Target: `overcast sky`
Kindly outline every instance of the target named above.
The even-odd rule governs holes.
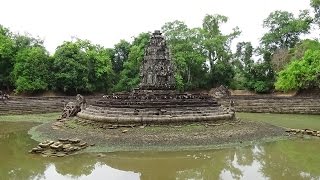
[[[225,32],[231,31],[233,27],[238,26],[242,32],[242,34],[237,41],[251,41],[256,46],[263,32],[262,22],[272,11],[279,10],[285,10],[296,14],[303,9],[310,9],[309,4],[310,0],[112,0],[6,0],[0,0],[0,23],[14,32],[18,32],[22,33],[27,32],[34,36],[38,36],[44,40],[46,48],[52,53],[56,47],[66,40],[71,40],[71,37],[77,37],[83,39],[87,39],[94,43],[102,45],[106,47],[111,47],[122,39],[131,41],[133,36],[135,36],[142,32],[153,31],[160,28],[166,22],[177,20],[183,21],[190,27],[200,27],[205,14],[221,14],[229,17],[229,21],[224,28]]]

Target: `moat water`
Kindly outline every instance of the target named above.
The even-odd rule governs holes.
[[[91,153],[75,155],[59,158],[51,158],[30,154],[27,151],[38,144],[26,133],[35,123],[9,122],[0,122],[0,180],[12,179],[16,180],[25,179],[48,179],[52,180],[71,179],[83,179],[134,180],[138,179],[145,180],[150,180],[195,179],[193,180],[204,179],[212,180],[219,179],[316,179],[320,179],[320,138],[299,138],[265,143],[253,144],[249,146],[201,151],[163,152],[150,151],[144,152]]]

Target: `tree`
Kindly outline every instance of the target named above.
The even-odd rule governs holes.
[[[218,15],[206,15],[203,21],[202,28],[200,29],[201,41],[201,45],[202,51],[206,56],[207,60],[209,61],[210,67],[210,82],[211,86],[224,85],[229,85],[231,82],[234,75],[233,67],[230,62],[232,55],[230,48],[230,45],[233,39],[237,37],[240,33],[238,27],[234,28],[232,33],[226,35],[221,33],[220,27],[222,23],[226,23],[228,19],[226,16]]]
[[[293,48],[288,49],[290,50],[282,49],[280,49],[276,51],[273,55],[271,60],[272,66],[275,72],[279,72],[284,69],[286,68],[287,64],[289,64],[292,59],[301,59],[304,55],[304,53],[308,50],[317,50],[319,47],[319,42],[315,40],[305,39],[296,44],[297,45]]]
[[[28,34],[24,35],[16,34],[11,33],[10,30],[0,25],[0,89],[4,88],[8,91],[10,91],[10,89],[14,88],[15,84],[14,80],[11,73],[12,73],[14,66],[16,60],[15,59],[18,53],[23,50],[27,48],[33,47],[35,46],[42,47],[42,40],[32,37]]]
[[[113,69],[112,68],[112,63],[111,61],[112,53],[109,49],[105,49],[102,47],[98,45],[87,44],[86,56],[88,59],[88,79],[90,87],[87,89],[91,92],[97,91],[104,92],[105,92],[111,89],[113,85],[114,73]]]
[[[290,52],[287,58],[289,58],[291,63],[288,64],[283,70],[279,72],[277,78],[277,82],[275,83],[276,89],[285,91],[294,90],[306,89],[315,87],[319,87],[319,79],[320,75],[319,67],[318,63],[319,63],[317,54],[319,54],[320,45],[320,41],[307,39],[297,44],[295,48],[290,49]]]
[[[318,48],[315,50],[311,49],[306,51],[301,59],[297,59],[293,58],[288,66],[283,70],[278,73],[277,82],[276,80],[275,86],[277,90],[287,91],[292,90],[296,90],[312,88],[320,88],[320,50],[319,52],[320,47],[320,43],[318,43]]]
[[[138,85],[140,81],[140,77],[139,75],[141,63],[143,61],[144,55],[144,50],[148,43],[150,38],[150,34],[148,33],[142,33],[135,37],[133,42],[129,51],[128,60],[123,64],[124,69],[121,71],[120,75],[120,79],[119,81],[114,88],[114,91],[129,91],[138,86]]]
[[[111,87],[110,83],[111,84],[114,74],[112,67],[110,51],[99,46],[91,44],[90,41],[77,39],[75,42],[64,42],[62,45],[58,47],[54,55],[54,61],[53,66],[55,70],[55,81],[54,86],[57,90],[69,93],[87,92],[100,91],[107,91]]]
[[[86,91],[89,89],[89,81],[88,76],[87,59],[84,50],[82,46],[82,40],[78,40],[75,42],[64,42],[62,45],[58,46],[53,57],[54,57],[54,61],[53,65],[55,73],[55,79],[54,86],[56,90],[69,93],[76,93]]]
[[[179,21],[175,21],[166,23],[162,28],[168,43],[170,50],[172,54],[172,58],[174,62],[176,71],[175,72],[176,82],[178,89],[183,90],[189,90],[199,88],[203,88],[207,84],[205,76],[207,69],[205,62],[206,62],[206,57],[204,56],[199,48],[200,41],[199,36],[199,29],[189,29],[183,22]]]
[[[13,37],[15,43],[15,47],[16,51],[18,51],[26,48],[33,47],[43,47],[43,40],[39,38],[32,37],[30,34],[27,33],[23,35],[21,34],[14,34]]]
[[[15,48],[14,43],[11,32],[6,28],[0,25],[0,89],[5,88],[6,88],[8,92],[12,86],[13,87],[12,79],[11,79],[10,75],[12,71],[14,63]]]
[[[266,56],[261,59],[257,60],[259,61],[254,61],[252,57],[254,52],[254,50],[250,42],[241,42],[237,44],[237,49],[235,55],[234,53],[234,58],[233,62],[235,69],[236,74],[233,82],[231,87],[241,89],[246,89],[254,91],[258,93],[265,93],[270,91],[273,87],[273,80],[274,74],[270,64],[269,57],[270,54],[266,53],[268,52],[262,53]]]
[[[314,20],[314,22],[318,23],[319,26],[320,22],[320,0],[311,0],[310,3],[311,6],[314,10],[315,15]]]
[[[130,43],[124,40],[120,40],[120,42],[114,46],[114,58],[112,59],[113,69],[116,74],[120,73],[123,69],[123,65],[128,59],[129,54],[130,50]]]
[[[251,88],[247,86],[248,84],[249,79],[251,79],[251,74],[249,73],[251,70],[254,64],[254,62],[252,58],[253,54],[253,50],[254,50],[251,43],[249,42],[239,42],[236,47],[236,52],[233,57],[233,64],[235,67],[235,75],[231,85],[231,88],[236,89],[249,89]]]
[[[265,19],[263,23],[263,27],[268,29],[268,32],[264,34],[261,40],[261,44],[263,48],[268,50],[273,53],[276,49],[284,49],[293,48],[300,40],[300,35],[304,34],[309,33],[310,27],[313,19],[309,16],[309,12],[306,10],[300,12],[299,16],[296,19],[293,14],[286,11],[274,11]]]
[[[19,51],[16,57],[16,61],[14,65],[13,74],[14,79],[17,93],[32,93],[41,91],[48,90],[49,85],[48,83],[50,78],[52,77],[50,69],[51,63],[49,60],[49,56],[47,52],[44,47],[28,47]]]
[[[264,34],[260,41],[260,45],[257,51],[259,55],[262,55],[262,59],[259,63],[255,65],[255,68],[253,77],[254,77],[249,86],[257,92],[261,91],[266,92],[271,90],[275,81],[275,71],[279,71],[289,62],[286,57],[290,48],[293,48],[300,40],[300,35],[305,34],[309,32],[312,19],[309,15],[309,13],[306,9],[300,12],[299,17],[295,18],[293,14],[286,11],[274,11],[265,19],[263,23],[263,27],[268,29],[268,32]]]

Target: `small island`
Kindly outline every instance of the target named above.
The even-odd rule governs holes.
[[[105,149],[106,151],[143,150],[185,150],[199,148],[210,148],[228,146],[232,144],[240,144],[255,141],[263,141],[282,138],[286,135],[285,129],[277,126],[259,122],[244,122],[236,116],[233,100],[227,107],[222,105],[212,96],[202,93],[183,93],[173,90],[175,86],[174,75],[174,69],[165,39],[159,31],[155,31],[151,36],[149,44],[146,49],[143,61],[140,70],[141,83],[138,88],[130,92],[116,93],[105,95],[99,99],[94,99],[93,104],[87,104],[81,95],[77,96],[77,104],[66,108],[71,112],[66,116],[63,115],[57,122],[51,122],[38,126],[31,131],[31,134],[38,134],[38,140],[49,138],[52,139],[65,139],[76,138],[81,139],[90,144],[95,144],[95,147],[90,149]],[[41,152],[41,148],[37,148],[35,152]],[[73,115],[76,117],[69,117]]]

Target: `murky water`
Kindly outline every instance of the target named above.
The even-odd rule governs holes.
[[[61,179],[106,179],[111,180],[115,179],[124,180],[138,179],[147,180],[196,179],[207,179],[211,180],[218,179],[320,179],[320,139],[303,139],[289,140],[253,145],[245,147],[239,147],[207,151],[161,152],[127,152],[96,154],[83,154],[60,158],[45,158],[40,156],[27,153],[27,151],[38,144],[27,135],[27,130],[35,124],[29,123],[18,123],[0,122],[0,179],[50,179],[54,180]]]

